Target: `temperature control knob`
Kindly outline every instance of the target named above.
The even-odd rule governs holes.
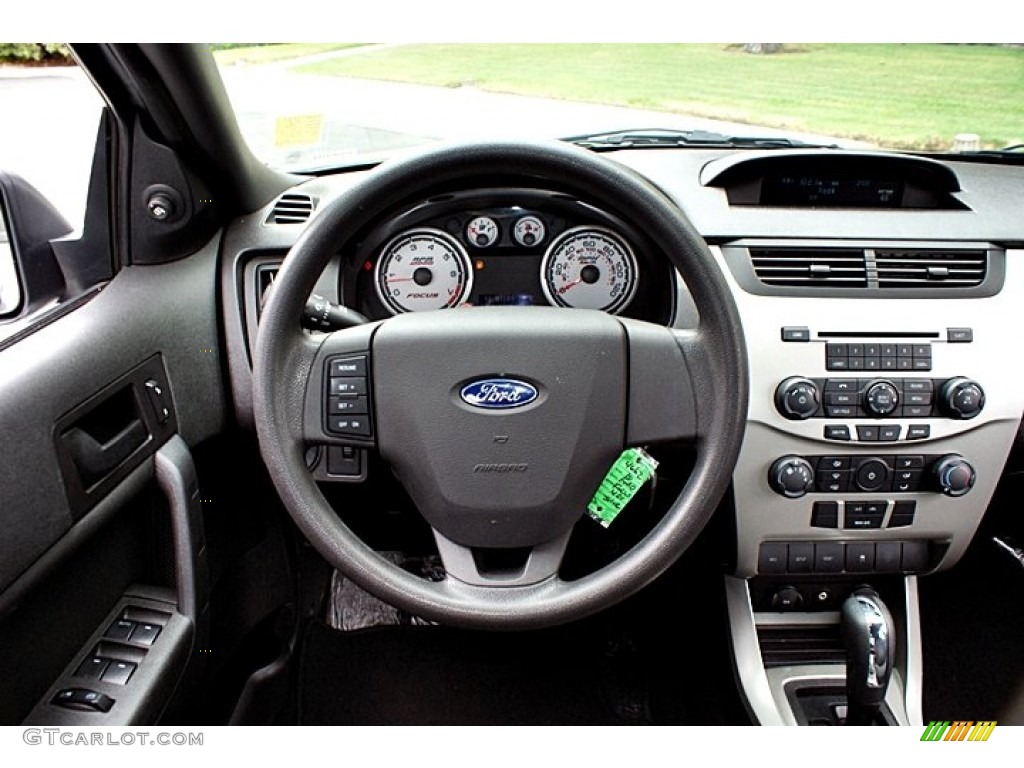
[[[899,404],[899,393],[891,382],[883,380],[878,380],[870,383],[864,391],[864,407],[872,416],[884,417],[893,413]]]
[[[941,389],[939,403],[944,412],[951,418],[965,420],[974,418],[982,411],[985,401],[984,391],[978,383],[964,377],[956,377],[947,381]]]
[[[790,377],[782,382],[776,390],[775,401],[777,409],[785,418],[792,420],[801,420],[809,418],[819,410],[820,398],[817,386],[813,381],[800,377]]]
[[[958,497],[967,494],[974,485],[976,478],[976,473],[972,465],[960,455],[952,454],[941,457],[935,463],[932,470],[941,491],[948,496]]]
[[[796,456],[786,456],[775,461],[769,471],[769,483],[774,491],[789,498],[800,498],[812,489],[814,484],[814,469],[806,459]]]

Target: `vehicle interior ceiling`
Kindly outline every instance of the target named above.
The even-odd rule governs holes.
[[[1,722],[51,725],[382,724],[838,724],[848,719],[902,725],[952,719],[1024,724],[1024,551],[1019,502],[1024,490],[1022,367],[1013,341],[1024,293],[1024,166],[981,158],[812,148],[577,146],[507,141],[422,150],[396,162],[296,175],[269,169],[249,151],[207,46],[81,43],[72,50],[106,100],[82,242],[54,248],[64,283],[90,286],[65,307],[0,339],[0,514],[7,530],[0,559]],[[608,469],[629,448],[657,463],[610,526],[583,512]],[[492,306],[430,312],[418,249],[442,251],[458,302],[512,304],[525,269],[550,307]],[[845,179],[870,178],[875,202],[816,208],[783,181],[796,174]],[[628,279],[588,305],[589,273],[559,284],[588,237]],[[852,680],[866,631],[871,665],[888,633],[892,651],[876,701]],[[40,227],[28,223],[25,192],[0,177],[8,227],[28,244]],[[860,284],[834,286],[826,276],[860,260]],[[75,272],[87,248],[108,276]],[[922,287],[892,271],[908,265],[928,275]],[[895,182],[905,205],[876,206]],[[943,279],[964,262],[978,279]]]

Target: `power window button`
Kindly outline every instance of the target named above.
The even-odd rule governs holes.
[[[101,678],[101,681],[117,685],[125,685],[133,674],[137,667],[135,663],[123,661],[112,660],[107,667]]]
[[[139,623],[131,636],[132,642],[144,645],[152,645],[159,634],[161,629],[160,625],[147,623]]]
[[[88,658],[81,663],[74,673],[74,677],[93,681],[100,680],[106,670],[109,663],[108,659],[98,656],[94,656]]]
[[[104,637],[111,640],[124,641],[128,640],[131,635],[132,631],[136,626],[135,622],[125,619],[119,619],[112,623],[105,632]]]

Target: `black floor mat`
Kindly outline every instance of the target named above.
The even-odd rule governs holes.
[[[639,675],[629,668],[633,661],[631,650],[576,629],[528,633],[490,634],[431,627],[388,627],[342,633],[319,624],[311,624],[306,631],[302,660],[299,705],[300,724],[390,724],[413,725],[524,724],[635,724],[645,720],[645,705],[635,685]]]

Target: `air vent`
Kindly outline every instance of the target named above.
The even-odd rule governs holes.
[[[775,248],[750,249],[750,255],[756,275],[763,284],[771,286],[857,288],[867,286],[865,255],[860,249],[836,249],[832,250]]]
[[[256,285],[257,297],[256,310],[258,318],[261,315],[262,307],[265,302],[267,292],[271,287],[276,277],[280,267],[276,265],[262,265],[256,268]]]
[[[301,194],[284,194],[276,203],[267,221],[279,224],[296,224],[306,222],[310,217],[315,207],[315,201],[309,195]]]
[[[987,268],[987,258],[985,250],[944,250],[940,251],[880,250],[875,253],[880,288],[920,288],[967,287],[978,286],[985,280]]]

